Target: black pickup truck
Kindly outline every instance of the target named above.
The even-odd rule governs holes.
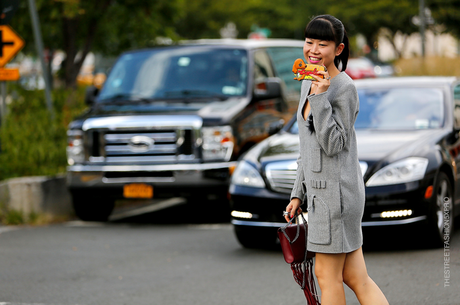
[[[208,40],[192,41],[172,46],[132,51],[122,54],[115,63],[101,89],[89,87],[87,93],[88,110],[69,125],[67,154],[68,158],[67,179],[76,215],[83,220],[106,221],[113,210],[115,200],[126,198],[169,198],[173,197],[226,198],[230,176],[238,158],[253,145],[279,130],[290,118],[297,105],[300,91],[300,82],[293,80],[292,65],[295,59],[302,57],[303,40]]]

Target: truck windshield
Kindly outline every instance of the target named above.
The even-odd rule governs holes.
[[[248,74],[247,54],[245,50],[239,49],[231,49],[211,47],[196,46],[194,47],[162,48],[129,53],[121,56],[114,66],[101,91],[98,98],[99,102],[120,98],[135,101],[144,100],[196,98],[212,98],[216,97],[225,98],[232,96],[241,96],[246,95]]]

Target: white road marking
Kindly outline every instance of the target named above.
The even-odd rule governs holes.
[[[77,220],[73,221],[69,221],[65,223],[64,222],[64,226],[71,227],[101,227],[105,226],[105,223],[101,222],[96,222],[84,221]],[[0,305],[2,305],[1,302]]]
[[[230,230],[232,229],[232,225],[230,224],[191,224],[193,225],[188,225],[188,227],[199,229],[208,230],[222,230],[220,229],[226,230]]]
[[[138,208],[124,212],[118,213],[109,217],[109,221],[114,221],[130,217],[137,216],[153,212],[171,207],[184,204],[186,203],[186,199],[181,197],[176,197],[165,200],[160,201],[147,206]]]
[[[0,234],[11,231],[16,230],[17,230],[20,228],[16,226],[1,226],[0,229]],[[2,305],[5,303],[1,303],[0,301],[0,305]]]

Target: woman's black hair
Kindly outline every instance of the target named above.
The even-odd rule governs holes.
[[[349,48],[349,42],[347,34],[342,22],[338,19],[330,15],[320,15],[315,17],[310,21],[306,27],[305,32],[305,38],[325,40],[326,41],[334,41],[336,46],[343,42],[344,48],[340,55],[336,56],[334,60],[335,65],[339,70],[341,64],[341,71],[345,71],[348,61],[350,51]]]

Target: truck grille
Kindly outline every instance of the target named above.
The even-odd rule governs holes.
[[[129,119],[129,125],[125,120],[124,125],[114,127],[111,121],[105,122],[100,119],[95,122],[91,122],[94,126],[86,130],[86,142],[88,161],[93,162],[118,163],[159,163],[196,162],[199,158],[198,148],[196,144],[199,136],[199,130],[197,124],[186,124],[182,121],[177,127],[165,117],[159,123],[157,117],[151,118],[148,122],[145,117],[140,117],[137,123],[134,117]],[[145,124],[152,123],[152,121],[163,126],[145,126]],[[106,123],[108,126],[101,127],[102,123]],[[135,127],[136,122],[139,127]]]
[[[296,178],[297,161],[279,161],[277,162],[273,162],[267,165],[265,170],[268,181],[272,190],[282,193],[290,194],[294,185]]]

